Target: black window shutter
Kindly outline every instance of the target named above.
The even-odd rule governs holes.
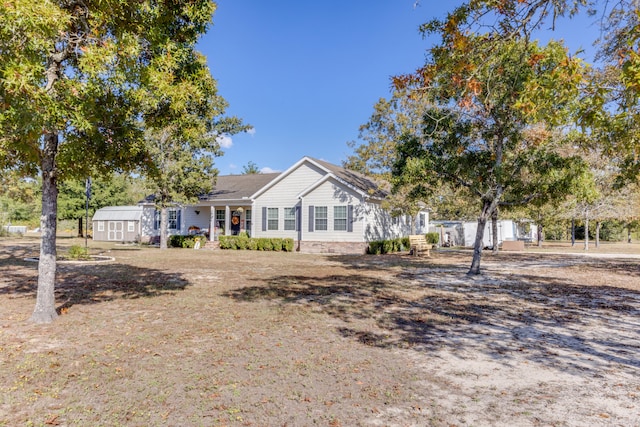
[[[160,214],[161,213],[157,210],[155,210],[154,213],[154,221],[153,226],[154,230],[158,230],[159,229],[159,225],[160,219],[159,220]]]
[[[314,230],[314,206],[312,205],[310,206],[309,207],[309,232],[313,232]]]
[[[176,221],[176,228],[177,230],[181,230],[181,209],[179,209],[177,210]]]
[[[347,227],[347,231],[349,232],[353,232],[353,214],[354,212],[353,205],[348,205],[348,210]]]
[[[295,227],[295,231],[300,231],[301,229],[301,208],[298,204],[295,208],[295,220],[296,222]]]
[[[266,231],[267,229],[267,207],[263,207],[262,210],[262,231]]]

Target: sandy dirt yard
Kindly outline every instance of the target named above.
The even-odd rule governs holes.
[[[35,304],[36,264],[23,259],[37,254],[39,241],[25,238],[0,240],[0,426],[640,426],[640,259],[634,251],[622,256],[545,253],[531,250],[519,253],[483,254],[483,275],[467,276],[471,253],[464,251],[433,251],[431,259],[403,254],[375,256],[327,256],[290,253],[144,248],[91,243],[92,252],[112,255],[116,260],[107,263],[59,264],[56,296],[61,315],[53,324],[37,325],[27,321]],[[62,238],[60,253],[74,241]]]

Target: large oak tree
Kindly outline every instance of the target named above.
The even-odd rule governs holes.
[[[56,272],[56,230],[58,182],[73,177],[81,178],[98,173],[109,173],[114,170],[133,170],[149,163],[148,151],[143,135],[143,120],[149,111],[155,110],[161,95],[157,93],[169,76],[164,72],[177,58],[172,54],[177,43],[187,52],[210,24],[215,5],[211,0],[140,1],[118,0],[11,0],[0,3],[0,105],[0,169],[20,170],[24,175],[32,176],[39,172],[42,178],[42,210],[41,223],[42,237],[39,261],[37,298],[32,320],[36,322],[50,322],[56,317],[54,288]]]
[[[579,157],[563,155],[562,145],[571,140],[556,129],[566,122],[579,93],[577,87],[583,76],[584,69],[579,60],[570,56],[560,43],[553,42],[545,46],[519,39],[500,39],[493,33],[474,35],[449,32],[437,22],[429,29],[443,34],[443,43],[431,50],[430,59],[418,75],[397,77],[396,84],[410,87],[431,103],[423,114],[423,135],[406,135],[398,147],[398,154],[394,170],[397,184],[403,185],[445,181],[468,191],[479,203],[478,223],[470,274],[479,274],[485,226],[500,206],[518,205],[565,195],[583,174],[584,169]]]

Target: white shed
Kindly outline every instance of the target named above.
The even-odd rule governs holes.
[[[141,234],[141,222],[143,211],[143,206],[112,206],[102,208],[96,211],[92,219],[93,227],[93,240],[100,241],[113,241],[126,242],[139,241]]]

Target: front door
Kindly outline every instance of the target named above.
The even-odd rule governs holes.
[[[108,221],[108,241],[124,241],[124,226],[122,221]]]
[[[236,212],[234,212],[231,219],[231,234],[233,235],[237,235],[240,233],[241,225],[241,220],[240,213]]]

